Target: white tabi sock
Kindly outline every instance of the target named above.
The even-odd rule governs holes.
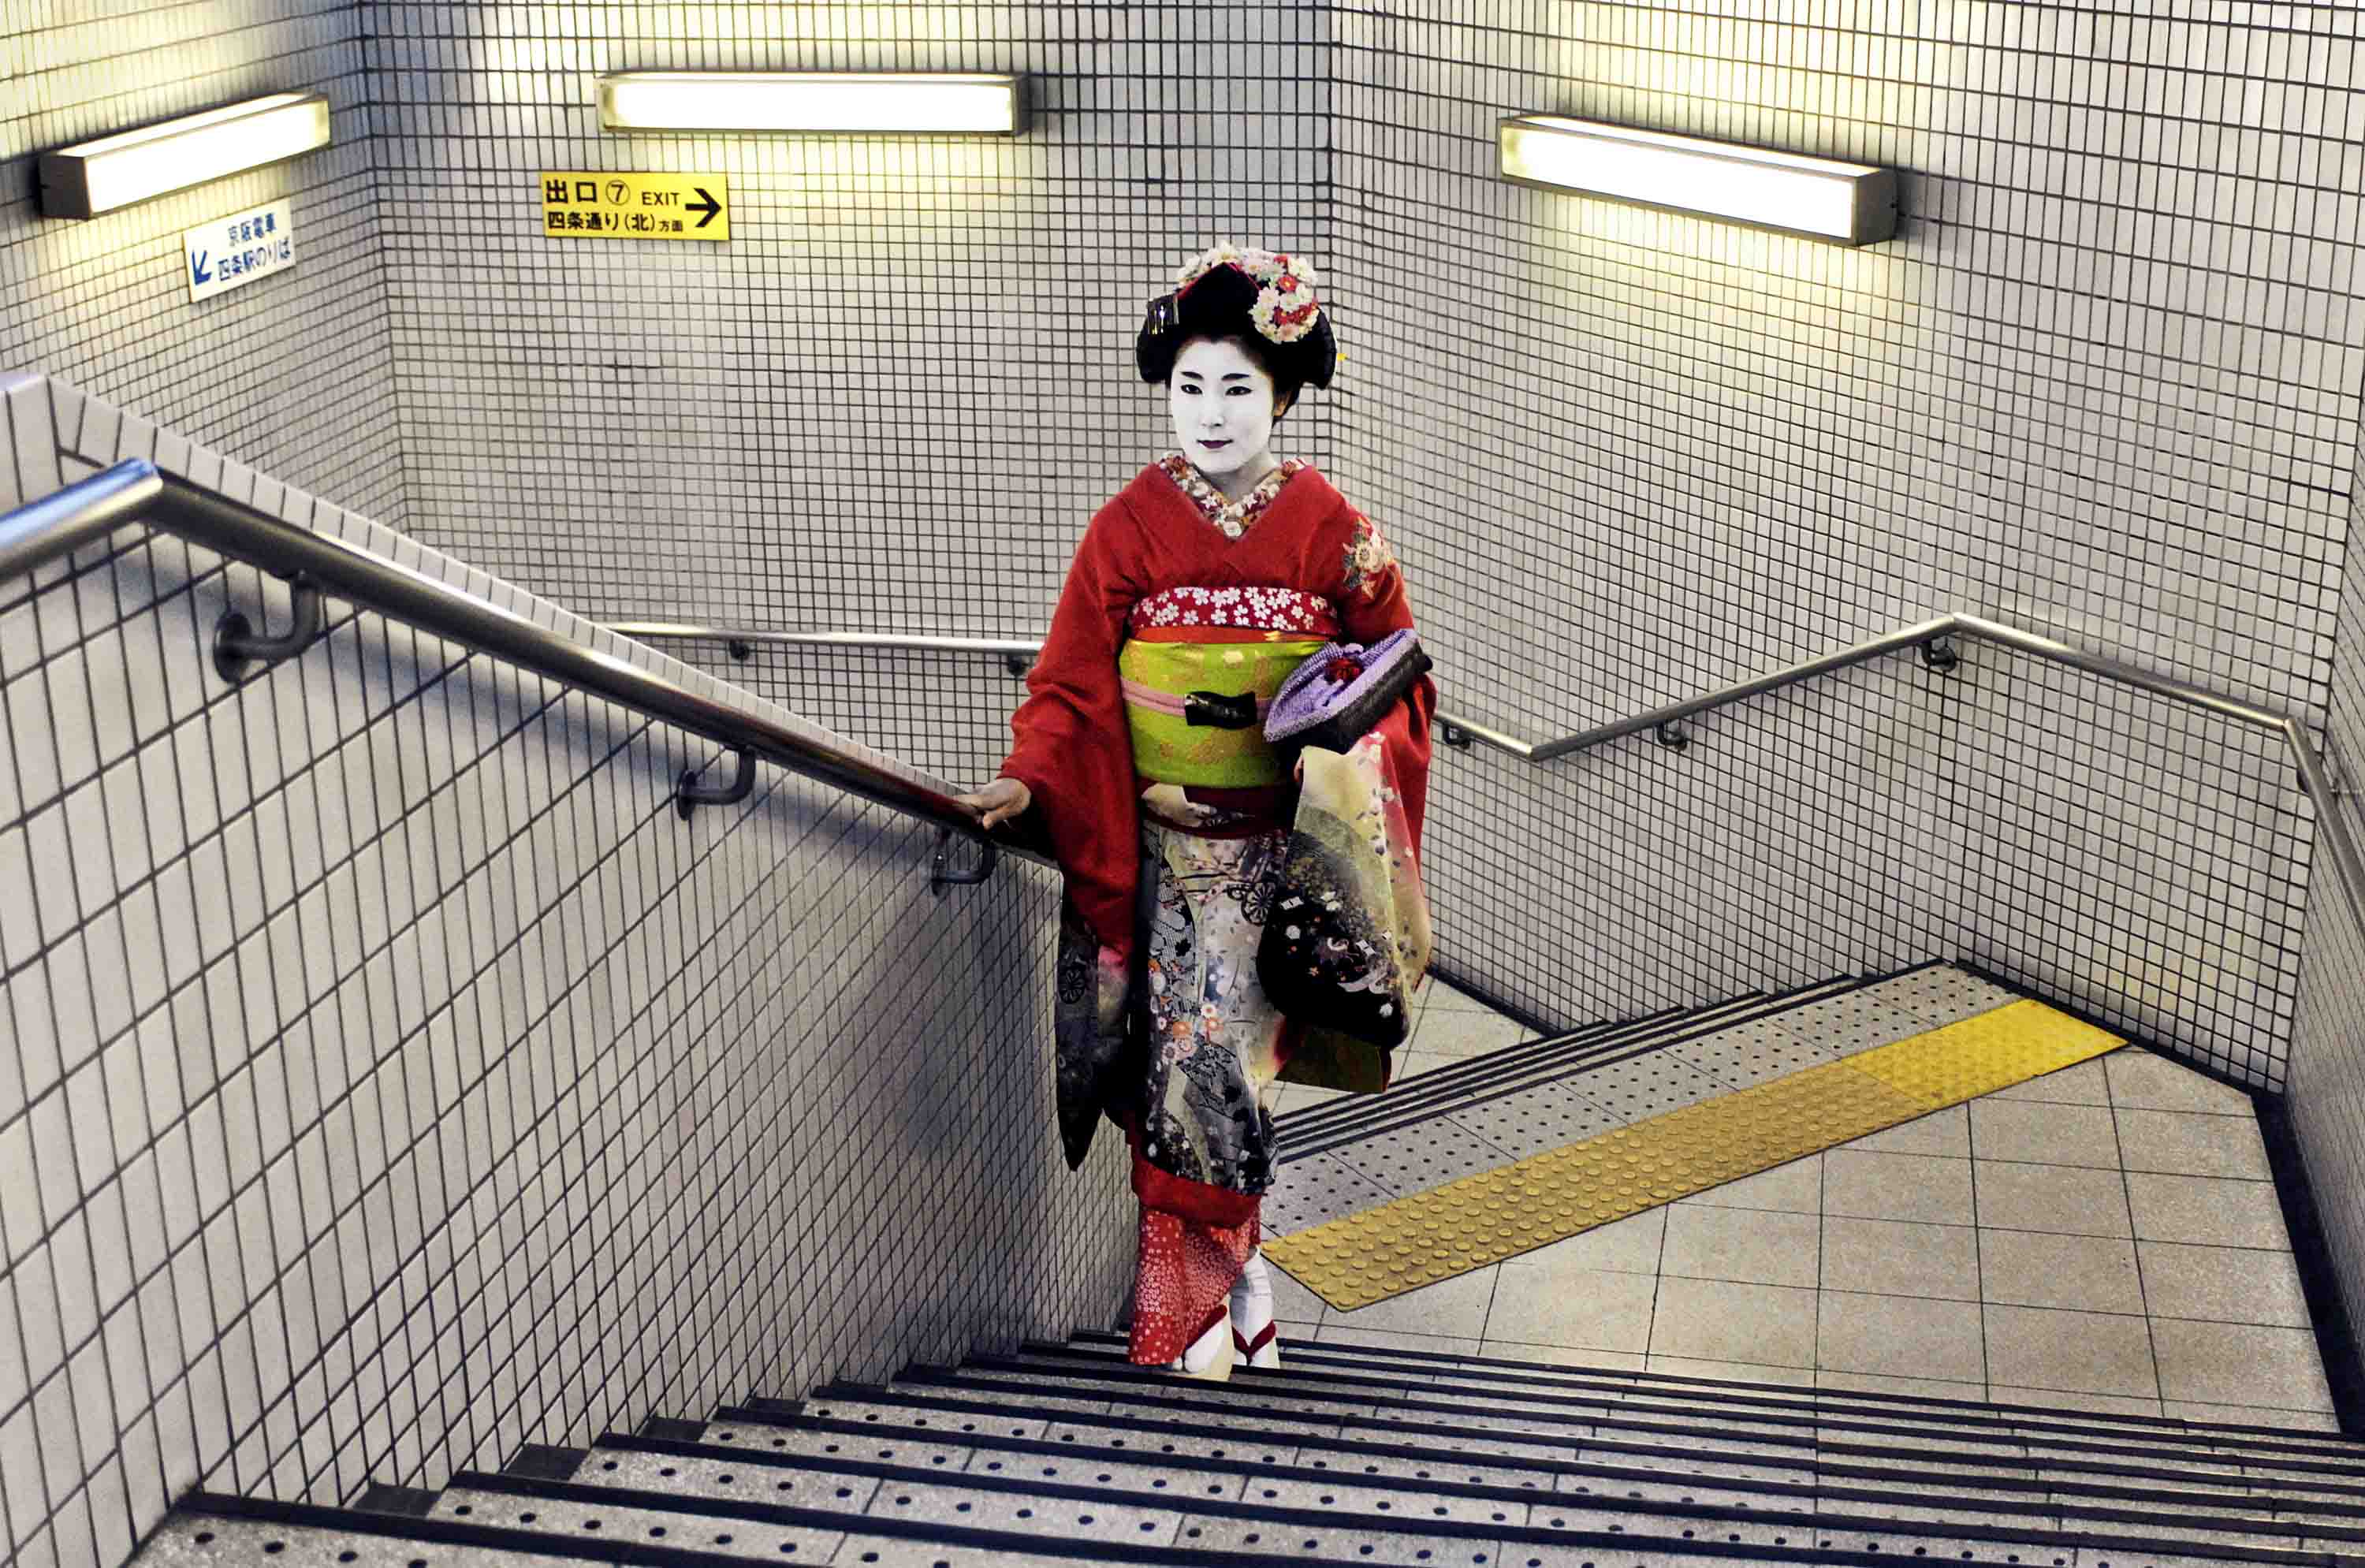
[[[1252,1346],[1274,1319],[1270,1270],[1260,1250],[1252,1251],[1246,1260],[1240,1279],[1235,1284],[1229,1297],[1229,1316],[1239,1345]],[[1261,1368],[1279,1365],[1277,1338],[1252,1352],[1250,1364]]]

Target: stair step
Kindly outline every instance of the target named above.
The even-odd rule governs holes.
[[[1725,1383],[1709,1380],[1353,1346],[1331,1346],[1291,1340],[1284,1343],[1285,1372],[1388,1380],[1421,1389],[1480,1392],[1523,1388],[1667,1410],[1691,1408],[1721,1415],[1737,1409],[1813,1418],[1911,1423],[1918,1431],[2012,1434],[2023,1439],[2089,1443],[2095,1448],[2171,1449],[2178,1452],[2286,1458],[2365,1478],[2365,1443],[2340,1434],[2291,1433],[2263,1426],[2235,1426],[1895,1394]],[[1087,1331],[1067,1345],[1029,1343],[1012,1360],[1022,1364],[1130,1367],[1124,1335]]]
[[[2308,1561],[2299,1531],[2205,1532],[2182,1520],[2171,1537],[2146,1525],[2087,1521],[2067,1530],[2051,1512],[1983,1519],[1912,1518],[1912,1507],[1869,1513],[1818,1503],[1810,1517],[1642,1498],[1614,1499],[1458,1487],[1361,1484],[1334,1475],[1219,1465],[1184,1466],[1064,1454],[1029,1455],[980,1451],[967,1472],[924,1471],[840,1458],[824,1465],[853,1495],[837,1506],[900,1520],[1048,1535],[1105,1545],[1213,1543],[1317,1553],[1327,1540],[1437,1539],[1476,1552],[1554,1544],[1577,1532],[1642,1541],[1957,1556],[1965,1549],[2075,1562],[2083,1548],[2157,1553],[2172,1550],[2258,1562]],[[622,1486],[635,1502],[669,1492],[720,1499],[801,1485],[824,1462],[810,1457],[755,1451],[736,1442],[691,1443],[612,1437],[598,1445],[584,1483]]]
[[[2354,1551],[2365,1546],[2365,1519],[2272,1515],[2242,1501],[2196,1499],[2168,1507],[2154,1500],[2103,1502],[2049,1494],[1954,1487],[1928,1502],[1903,1501],[1894,1487],[1824,1477],[1821,1482],[1684,1475],[1664,1469],[1563,1463],[1508,1466],[1341,1444],[1248,1445],[1208,1433],[1179,1444],[1175,1428],[1104,1417],[1099,1423],[1062,1422],[1035,1439],[966,1434],[960,1439],[979,1453],[999,1455],[1013,1474],[1140,1464],[1146,1457],[1172,1469],[1184,1494],[1199,1495],[1199,1480],[1179,1481],[1180,1473],[1199,1472],[1227,1478],[1248,1464],[1262,1473],[1349,1485],[1380,1485],[1399,1495],[1432,1492],[1449,1496],[1599,1498],[1607,1506],[1676,1504],[1801,1518],[1821,1515],[2056,1530],[2068,1529],[2105,1537],[2156,1537],[2165,1533],[2229,1543],[2298,1546],[2301,1535]],[[947,1444],[944,1423],[914,1410],[846,1419],[725,1410],[709,1425],[708,1442],[780,1452],[828,1452],[902,1462]]]
[[[1035,1409],[1054,1399],[1063,1415],[1088,1419],[1101,1410],[1143,1407],[1226,1428],[1240,1419],[1264,1421],[1276,1436],[1330,1438],[1402,1431],[1429,1448],[1539,1448],[1564,1459],[1579,1447],[1591,1457],[1671,1452],[1757,1476],[1875,1476],[1904,1471],[1919,1479],[1955,1478],[1967,1483],[2034,1483],[2111,1495],[2164,1488],[2199,1495],[2266,1495],[2334,1514],[2365,1513],[2365,1486],[2289,1473],[2278,1465],[2223,1464],[2189,1454],[2123,1454],[2027,1446],[2017,1438],[1966,1443],[1949,1432],[1950,1448],[1927,1448],[1923,1432],[1900,1423],[1891,1439],[1848,1426],[1790,1426],[1750,1431],[1750,1424],[1624,1419],[1608,1407],[1474,1415],[1455,1403],[1395,1403],[1369,1398],[1269,1399],[1265,1379],[1289,1379],[1290,1374],[1238,1374],[1227,1387],[1188,1383],[1152,1372],[1082,1377],[978,1362],[959,1370],[913,1370],[894,1383],[896,1396],[970,1399],[985,1420],[997,1409]],[[816,1397],[813,1415],[828,1415],[828,1399]]]
[[[1686,1012],[1666,1014],[1550,1036],[1474,1057],[1403,1080],[1380,1095],[1347,1095],[1275,1119],[1284,1163],[1391,1130],[1417,1125],[1452,1107],[1480,1103],[1678,1043],[1697,1039],[1860,989],[1866,981],[1842,979],[1778,996],[1751,995]]]
[[[1532,1494],[1690,1502],[1782,1515],[1825,1506],[1851,1515],[1978,1523],[2043,1518],[2048,1528],[2077,1528],[2105,1535],[2158,1535],[2162,1529],[2204,1531],[2214,1540],[2247,1540],[2303,1534],[2354,1549],[2365,1546],[2365,1518],[2274,1506],[2274,1500],[2247,1494],[2132,1493],[2113,1498],[2056,1491],[2039,1480],[2019,1490],[1955,1486],[1926,1502],[1904,1506],[1885,1473],[1869,1478],[1721,1466],[1696,1473],[1672,1465],[1531,1459],[1525,1466],[1447,1452],[1351,1441],[1245,1444],[1218,1431],[1195,1432],[1157,1421],[1105,1415],[1095,1421],[1053,1421],[1039,1437],[963,1434],[958,1440],[979,1450],[1058,1461],[1138,1462],[1144,1456],[1181,1469],[1249,1466],[1359,1482],[1366,1475],[1451,1493]],[[819,1446],[849,1457],[909,1460],[950,1441],[941,1410],[832,1402],[839,1416],[770,1416],[759,1411],[721,1411],[709,1429],[712,1442],[808,1453]]]

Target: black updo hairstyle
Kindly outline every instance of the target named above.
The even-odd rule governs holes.
[[[1327,309],[1318,314],[1311,330],[1293,342],[1277,342],[1259,333],[1250,314],[1261,285],[1236,266],[1224,265],[1208,272],[1178,294],[1167,294],[1150,304],[1137,340],[1137,363],[1143,380],[1156,385],[1170,382],[1176,359],[1184,344],[1195,339],[1235,342],[1273,381],[1276,404],[1293,407],[1304,386],[1328,387],[1338,355]]]

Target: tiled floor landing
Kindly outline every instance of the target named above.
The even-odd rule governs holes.
[[[1277,1274],[1283,1338],[1384,1345],[1830,1388],[1876,1389],[2109,1411],[2333,1429],[2327,1387],[2250,1101],[2243,1093],[2132,1047],[1368,1308],[1343,1314]],[[1436,986],[1418,1024],[1406,1074],[1516,1040],[1519,1026]],[[1284,1088],[1284,1109],[1315,1092]]]

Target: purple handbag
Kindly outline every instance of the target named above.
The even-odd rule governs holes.
[[[1306,659],[1283,682],[1270,705],[1264,732],[1267,741],[1290,755],[1307,745],[1344,753],[1384,720],[1416,681],[1433,666],[1410,628],[1390,633],[1373,644],[1330,644]]]

